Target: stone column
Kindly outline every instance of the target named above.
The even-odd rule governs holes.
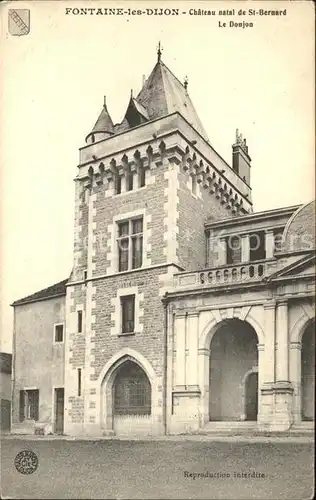
[[[262,430],[269,430],[274,418],[274,393],[275,371],[275,320],[276,316],[275,311],[276,306],[275,302],[272,301],[264,304],[264,331],[265,335],[264,346],[258,344],[258,358],[259,372],[258,376],[259,394],[258,421]]]
[[[217,250],[218,254],[217,265],[226,265],[227,263],[227,244],[226,239],[222,238],[218,241],[217,246]]]
[[[199,313],[197,312],[195,313],[190,313],[187,318],[187,343],[188,353],[186,371],[186,383],[189,390],[198,390],[198,329]]]
[[[264,372],[263,368],[264,366],[265,348],[264,344],[257,344],[258,358],[258,412],[257,421],[260,422],[262,410],[262,406],[263,398],[261,390],[264,380]]]
[[[186,313],[178,313],[175,318],[176,350],[175,383],[173,391],[173,414],[171,417],[171,423],[170,428],[172,433],[183,433],[195,431],[200,427],[200,415],[199,411],[200,393],[197,383],[198,379],[197,363],[198,319],[197,313],[190,316],[192,317],[187,317]],[[186,361],[186,347],[188,347],[188,357]]]
[[[173,305],[169,303],[167,307],[167,319],[168,317],[167,326],[167,384],[165,388],[166,394],[166,431],[168,434],[172,430],[170,426],[171,422],[172,415],[173,397],[173,383],[174,363],[175,361],[173,357],[175,345],[174,344],[174,326],[175,322],[174,315]]]
[[[241,261],[244,262],[249,262],[250,258],[250,241],[248,233],[247,235],[242,235],[241,240]]]
[[[262,386],[264,382],[264,370],[262,369],[264,365],[265,357],[265,348],[264,344],[257,344],[258,360],[258,391],[260,396],[260,389]]]
[[[175,378],[175,382],[176,390],[185,390],[185,383],[186,385],[185,376],[185,351],[186,329],[186,313],[178,313],[175,317],[175,325],[174,325],[176,340],[176,355]]]
[[[288,317],[288,305],[286,300],[282,300],[277,305],[277,333],[276,370],[276,382],[274,385],[274,395],[275,409],[272,426],[273,430],[281,431],[289,429],[293,421],[292,405],[293,401],[293,389],[292,385],[289,381],[289,352]]]
[[[210,386],[210,349],[200,348],[198,351],[198,370],[199,386],[201,390],[200,406],[201,422],[203,427],[209,420],[209,416]]]
[[[264,354],[264,358],[262,368],[262,381],[266,383],[273,383],[275,380],[275,317],[276,319],[275,310],[276,305],[275,302],[271,302],[264,304],[264,325],[265,335]]]
[[[126,178],[125,171],[123,171],[124,173],[121,177],[121,193],[125,192],[127,191],[126,186],[127,188],[126,183]]]
[[[278,303],[277,308],[277,350],[276,377],[277,381],[289,381],[289,356],[288,333],[288,306],[287,301],[283,301]]]
[[[266,258],[268,258],[266,259],[273,258],[274,254],[274,234],[273,230],[267,230],[265,233],[265,240]]]
[[[302,382],[301,373],[301,352],[302,346],[300,342],[291,342],[290,345],[290,364],[289,368],[290,376],[290,380],[293,386],[293,418],[295,423],[301,421],[301,386]]]

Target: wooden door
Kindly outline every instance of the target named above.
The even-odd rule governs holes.
[[[56,388],[55,391],[55,419],[54,432],[57,434],[63,434],[64,428],[64,388]]]

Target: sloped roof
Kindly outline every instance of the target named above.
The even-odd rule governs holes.
[[[144,84],[136,99],[146,110],[150,119],[155,119],[178,111],[207,141],[208,138],[205,130],[196,112],[192,102],[184,86],[160,59],[156,64],[152,72]]]
[[[195,130],[199,133],[208,141],[208,137],[204,128],[196,112],[185,86],[181,83],[165,64],[159,59],[147,80],[145,81],[141,90],[136,98],[131,97],[126,113],[127,113],[131,106],[146,120],[153,120],[173,113],[178,112],[190,123]],[[105,103],[101,112],[92,130],[87,137],[96,132],[107,132],[111,134],[116,134],[132,128],[127,119],[126,114],[121,123],[113,124]]]
[[[108,132],[112,133],[114,132],[114,128],[112,120],[107,109],[105,105],[104,105],[98,118],[92,130],[89,135],[96,132]]]
[[[290,277],[293,279],[298,279],[306,277],[314,276],[315,272],[314,270],[315,260],[315,256],[313,252],[304,256],[296,261],[291,263],[283,268],[266,277],[263,281],[267,281],[269,282],[274,280],[279,279]],[[302,271],[307,269],[312,271],[305,275],[300,274]]]
[[[35,302],[41,300],[47,299],[55,296],[59,296],[66,295],[66,284],[70,278],[67,278],[57,283],[39,291],[13,302],[12,306],[16,306],[21,305],[26,303]]]
[[[134,105],[136,109],[142,116],[148,120],[149,118],[147,111],[142,104],[141,104],[134,98],[131,99],[131,100]]]
[[[114,125],[115,134],[116,133],[118,133],[123,132],[129,129],[130,127],[126,118],[125,116],[123,120],[121,123],[119,123]]]
[[[283,236],[284,242],[282,250],[285,252],[290,252],[304,250],[311,250],[315,248],[315,225],[316,209],[315,200],[310,202],[299,207],[293,214],[286,225]]]

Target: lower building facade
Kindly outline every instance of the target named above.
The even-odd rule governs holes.
[[[74,289],[79,287],[62,282],[59,293],[15,305],[15,347],[14,358],[12,432],[32,433],[42,429],[43,433],[60,433],[76,436],[185,434],[209,429],[220,422],[226,422],[225,428],[237,427],[247,422],[259,430],[282,431],[314,421],[315,393],[315,316],[313,254],[305,254],[291,264],[260,277],[255,273],[251,279],[235,280],[231,272],[228,278],[224,271],[239,267],[218,268],[215,283],[210,274],[215,271],[176,272],[167,268],[135,273],[116,282],[114,297],[107,297],[112,306],[98,311],[92,286],[87,284],[91,310],[78,303],[74,309]],[[118,335],[121,308],[120,293],[129,296],[135,295],[135,313],[133,331]],[[109,284],[100,282],[103,300],[109,292]],[[150,279],[151,287],[142,292],[146,279]],[[92,310],[98,321],[88,322]],[[167,276],[173,284],[166,293]],[[95,325],[91,330],[83,328],[86,323]],[[242,264],[249,271],[254,264]],[[113,319],[106,320],[106,309]],[[108,324],[108,332],[104,334],[104,323]]]

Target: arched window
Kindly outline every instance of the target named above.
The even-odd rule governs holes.
[[[149,379],[143,369],[135,363],[131,361],[126,361],[119,369],[114,382],[114,413],[117,415],[151,415],[151,387]]]

